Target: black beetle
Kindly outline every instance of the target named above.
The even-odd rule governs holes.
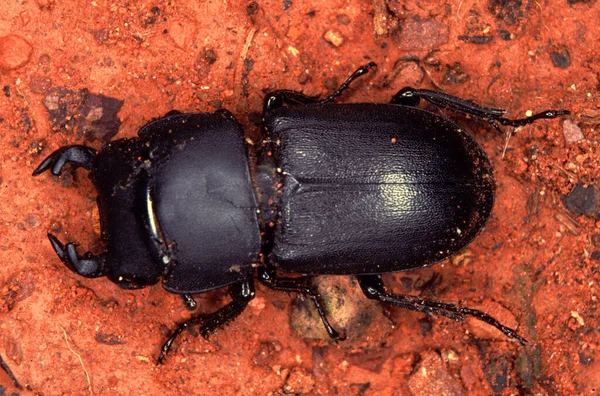
[[[523,119],[504,119],[505,110],[483,107],[473,102],[434,91],[404,88],[387,104],[364,103],[346,104],[331,103],[352,81],[376,65],[370,63],[359,68],[333,94],[322,100],[289,90],[275,91],[265,97],[263,115],[264,140],[252,167],[242,129],[230,112],[180,114],[175,111],[142,127],[139,137],[108,142],[100,151],[81,145],[62,147],[46,158],[33,173],[34,177],[49,169],[58,176],[66,163],[89,170],[98,193],[104,253],[78,255],[74,243],[62,244],[53,234],[48,235],[55,251],[68,268],[85,277],[105,276],[123,288],[140,288],[160,282],[167,291],[182,295],[188,306],[196,306],[191,295],[229,286],[232,301],[212,314],[200,314],[181,324],[163,346],[158,361],[162,360],[176,337],[188,326],[197,323],[204,338],[238,316],[254,296],[254,267],[262,284],[277,290],[300,293],[312,298],[328,334],[335,339],[345,338],[330,325],[316,293],[306,284],[311,274],[354,274],[366,297],[411,310],[462,320],[467,314],[486,322],[523,344],[525,339],[484,312],[417,297],[387,293],[380,274],[421,268],[447,258],[467,246],[485,225],[493,207],[495,188],[492,167],[482,148],[472,137],[447,118],[416,107],[421,100],[492,123],[515,127],[569,113],[564,110],[548,110]],[[302,274],[295,277],[280,277],[277,271]]]

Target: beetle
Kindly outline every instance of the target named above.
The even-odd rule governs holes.
[[[377,65],[373,61],[357,69],[333,94],[323,99],[288,90],[275,91],[265,96],[262,119],[264,138],[252,165],[242,128],[230,111],[220,110],[210,113],[170,113],[143,126],[136,137],[110,141],[98,151],[83,145],[65,146],[53,152],[32,172],[35,177],[48,170],[58,177],[66,164],[87,169],[97,190],[104,252],[78,254],[74,243],[63,244],[55,235],[47,234],[56,254],[70,270],[89,278],[105,276],[124,289],[138,289],[161,282],[164,290],[181,295],[188,307],[195,307],[193,295],[228,286],[232,301],[211,314],[196,314],[178,326],[162,347],[157,362],[162,362],[176,337],[186,328],[196,324],[204,338],[241,314],[255,294],[254,277],[271,289],[302,294],[311,298],[330,337],[339,341],[346,337],[330,325],[318,294],[308,284],[309,277],[323,274],[354,275],[367,298],[414,311],[442,315],[459,321],[469,315],[490,324],[523,345],[526,341],[518,333],[482,311],[408,295],[388,293],[380,274],[423,268],[452,256],[469,244],[487,223],[496,194],[491,162],[475,139],[449,119],[418,107],[420,100],[498,125],[516,127],[570,113],[565,110],[547,110],[522,119],[504,118],[505,110],[480,106],[472,101],[426,89],[403,88],[387,103],[335,103],[335,99],[356,79]],[[290,278],[281,273],[296,273]]]

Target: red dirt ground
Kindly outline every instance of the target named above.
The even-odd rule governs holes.
[[[592,394],[600,389],[598,290],[600,245],[600,220],[568,211],[561,198],[577,184],[598,185],[600,102],[600,4],[596,1],[462,0],[439,2],[278,0],[247,3],[240,1],[143,1],[4,0],[0,11],[0,236],[0,354],[26,389],[18,392],[6,374],[0,371],[0,393],[110,395],[260,394],[424,395],[429,394]],[[189,316],[179,298],[158,286],[137,291],[122,290],[105,279],[93,280],[74,275],[58,260],[45,236],[51,230],[63,240],[78,240],[82,249],[99,248],[94,191],[83,170],[74,178],[31,177],[32,170],[47,155],[62,145],[85,143],[99,149],[101,141],[86,141],[79,129],[55,130],[43,99],[58,86],[76,92],[83,89],[123,101],[117,138],[134,136],[143,124],[174,109],[190,112],[230,109],[255,139],[259,132],[247,115],[260,111],[264,92],[279,88],[299,90],[311,95],[329,93],[358,66],[376,60],[379,70],[362,78],[340,100],[385,102],[405,85],[441,90],[491,106],[505,108],[511,117],[523,117],[527,110],[570,109],[575,128],[561,120],[545,120],[521,129],[509,141],[488,125],[458,117],[460,123],[474,132],[494,163],[499,195],[487,229],[460,256],[427,269],[384,276],[394,290],[478,308],[517,328],[530,342],[523,348],[473,320],[461,323],[397,309],[370,308],[374,321],[356,331],[359,336],[339,344],[314,339],[289,317],[303,305],[292,306],[296,297],[258,287],[258,297],[238,319],[208,342],[186,331],[162,367],[153,362],[173,323]],[[208,312],[228,301],[224,291],[198,296],[199,308]]]

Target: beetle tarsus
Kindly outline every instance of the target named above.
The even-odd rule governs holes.
[[[497,320],[491,316],[481,311],[473,309],[460,307],[454,304],[433,301],[414,296],[387,293],[383,282],[380,275],[357,275],[357,278],[364,293],[368,298],[405,309],[431,314],[441,315],[459,321],[464,320],[465,316],[472,316],[495,327],[508,337],[517,341],[524,346],[528,342],[515,331],[515,330],[503,325]]]
[[[350,85],[354,81],[361,76],[367,73],[370,69],[378,67],[375,62],[369,62],[369,63],[361,66],[351,75],[347,78],[345,82],[341,84],[339,88],[334,92],[326,98],[318,102],[321,104],[327,103],[332,101],[343,93]]]
[[[210,314],[199,314],[180,324],[178,326],[163,345],[157,359],[157,364],[162,364],[174,341],[185,329],[194,324],[201,323],[199,330],[200,334],[207,340],[210,335],[230,322],[242,313],[249,303],[255,296],[254,281],[252,277],[239,283],[232,285],[230,289],[230,294],[233,301],[216,311]]]
[[[97,256],[87,251],[83,256],[79,256],[76,251],[76,247],[74,243],[69,243],[65,246],[57,237],[50,233],[49,232],[48,237],[57,255],[69,269],[78,274],[90,278],[94,278],[103,276],[106,274],[105,255],[103,254]]]
[[[308,278],[307,276],[303,276],[295,278],[278,278],[276,274],[275,270],[260,267],[258,271],[258,278],[263,284],[274,290],[299,293],[311,298],[315,306],[325,328],[329,336],[336,341],[342,341],[346,339],[345,333],[340,333],[333,328],[326,316],[325,311],[319,300],[319,296],[311,287],[306,285]]]
[[[525,118],[519,119],[497,118],[496,121],[505,126],[509,126],[516,127],[524,126],[532,123],[540,119],[551,119],[556,118],[563,115],[568,115],[571,113],[567,110],[546,110]]]
[[[35,169],[32,175],[37,176],[49,169],[53,175],[58,176],[60,175],[65,164],[70,163],[74,168],[81,167],[90,170],[92,165],[92,161],[97,151],[87,146],[79,145],[69,146],[63,147],[55,151],[43,160],[41,164]]]

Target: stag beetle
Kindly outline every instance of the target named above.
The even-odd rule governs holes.
[[[570,113],[565,110],[547,110],[522,119],[507,119],[504,110],[480,106],[474,102],[431,90],[403,88],[387,103],[333,103],[354,80],[375,66],[373,62],[358,68],[335,92],[323,100],[290,90],[275,91],[265,96],[262,120],[264,137],[256,156],[250,156],[241,126],[229,111],[184,114],[173,112],[142,127],[136,138],[114,140],[98,151],[83,145],[64,146],[48,156],[33,173],[34,177],[48,170],[59,176],[65,164],[88,169],[98,194],[104,252],[97,256],[89,252],[80,255],[71,241],[65,245],[54,235],[48,234],[53,249],[70,270],[89,278],[105,276],[123,288],[138,289],[161,282],[166,291],[179,294],[190,307],[196,305],[191,295],[229,286],[232,301],[211,314],[198,314],[179,325],[162,347],[158,360],[162,361],[179,333],[196,323],[204,338],[241,314],[255,295],[254,282],[255,268],[260,282],[275,290],[299,293],[311,298],[330,337],[339,341],[346,337],[331,326],[317,294],[308,284],[309,277],[322,274],[354,275],[367,298],[412,310],[461,320],[470,315],[493,326],[523,345],[526,341],[514,331],[482,311],[412,296],[387,293],[380,274],[424,268],[457,253],[472,241],[489,219],[496,194],[492,167],[482,147],[471,136],[449,119],[417,107],[421,100],[498,125],[516,127]],[[297,273],[295,277],[282,277],[280,273]]]

